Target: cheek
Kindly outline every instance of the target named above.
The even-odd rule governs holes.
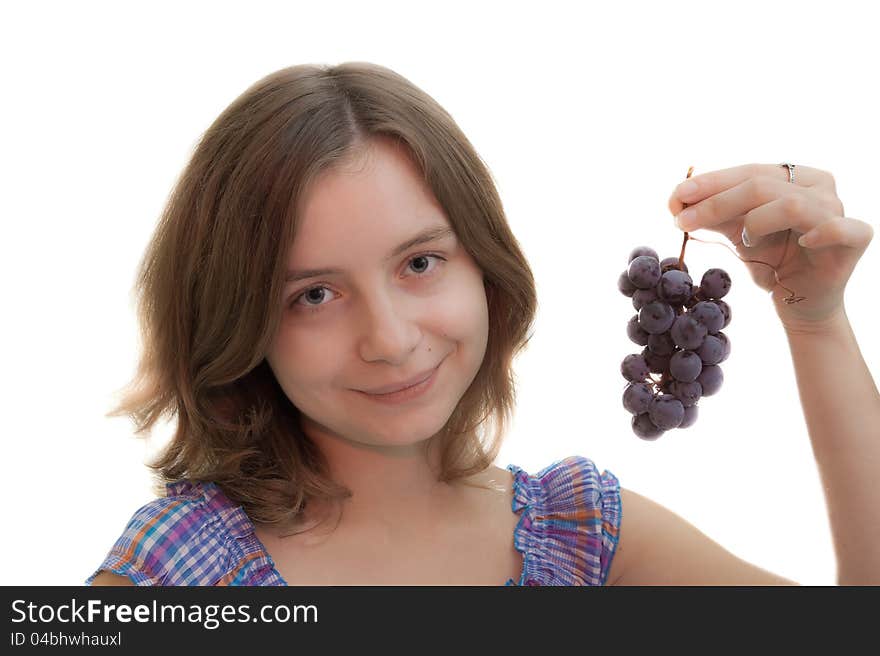
[[[289,331],[277,339],[267,360],[280,385],[292,402],[302,401],[311,398],[318,398],[328,383],[339,378],[337,369],[340,365],[338,339],[324,331],[306,334]]]
[[[487,300],[481,277],[468,276],[462,283],[450,287],[450,292],[436,299],[436,303],[432,307],[432,315],[437,319],[437,326],[446,338],[466,344],[468,349],[475,349],[481,357],[488,339],[488,313]]]

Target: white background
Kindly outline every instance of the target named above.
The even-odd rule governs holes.
[[[855,3],[763,2],[729,3],[441,2],[242,3],[29,2],[6,10],[0,37],[2,76],[2,240],[2,422],[3,584],[80,584],[101,561],[134,511],[151,498],[144,443],[135,439],[127,419],[106,419],[116,392],[134,373],[138,344],[132,295],[135,271],[169,192],[203,130],[250,84],[272,71],[295,64],[368,60],[392,68],[429,93],[452,114],[492,170],[511,225],[536,274],[540,305],[535,336],[517,365],[519,407],[497,465],[517,464],[532,473],[565,456],[581,454],[617,475],[622,484],[673,509],[738,556],[804,584],[834,584],[835,562],[824,499],[802,413],[787,342],[768,296],[754,285],[741,262],[723,246],[691,242],[685,258],[695,278],[714,265],[731,273],[731,348],[721,392],[702,401],[698,424],[649,443],[634,437],[621,401],[620,361],[639,349],[624,333],[634,308],[615,286],[633,246],[652,245],[663,257],[678,254],[681,238],[666,207],[670,193],[692,165],[696,174],[743,164],[789,161],[832,171],[847,214],[879,227],[876,23]],[[846,307],[869,369],[880,370],[876,297],[880,252],[875,238],[849,282]],[[157,429],[153,449],[171,433],[167,425]],[[725,241],[718,233],[698,231],[700,240]]]

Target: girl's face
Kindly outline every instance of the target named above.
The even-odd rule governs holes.
[[[482,272],[457,239],[442,208],[422,180],[418,168],[394,142],[374,140],[362,166],[326,171],[305,200],[301,220],[288,259],[289,280],[285,289],[283,319],[267,359],[282,389],[302,414],[302,428],[311,438],[334,438],[377,447],[406,447],[427,440],[441,430],[480,368],[488,340],[488,310]],[[402,404],[382,403],[364,393],[409,379],[439,365],[429,391]],[[295,280],[296,273],[316,269],[339,269]],[[416,244],[405,245],[429,230],[437,233],[436,238]]]

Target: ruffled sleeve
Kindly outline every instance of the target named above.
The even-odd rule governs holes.
[[[605,585],[618,540],[621,517],[620,485],[616,477],[607,470],[601,473],[590,459],[579,456],[571,456],[548,466],[533,476],[513,464],[508,466],[514,477],[513,512],[523,511],[514,535],[515,548],[523,554],[523,569],[520,581],[508,580],[507,585]]]
[[[136,511],[102,563],[86,581],[89,585],[102,569],[128,577],[135,585],[187,586],[240,585],[285,585],[254,534],[253,526],[241,507],[231,502],[214,483],[183,481],[166,486],[167,496],[149,502]]]

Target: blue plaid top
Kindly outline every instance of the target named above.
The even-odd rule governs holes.
[[[167,496],[149,502],[137,510],[101,564],[86,581],[88,585],[102,569],[126,576],[137,585],[232,585],[287,586],[264,546],[255,535],[254,526],[241,507],[228,499],[216,484],[183,481],[167,485]],[[513,464],[506,467],[513,475],[512,511],[522,514],[513,534],[514,547],[523,554],[523,568],[518,582],[511,578],[503,585],[604,585],[618,541],[621,515],[619,482],[610,471],[600,473],[590,458],[572,456],[549,465],[533,476]]]

